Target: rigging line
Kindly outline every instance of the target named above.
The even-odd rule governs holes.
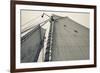
[[[33,31],[38,30],[38,27],[39,25],[36,27],[32,30],[31,30],[25,34],[26,35],[21,36],[22,40],[23,40],[30,36],[32,34],[28,34],[32,31],[35,32]],[[47,23],[46,21],[45,23]]]
[[[42,22],[35,26],[33,26],[21,32],[23,34],[24,32],[27,32],[29,30],[33,28],[33,29],[36,28],[39,25],[42,26],[45,25],[45,23],[49,21],[49,19],[46,20],[46,21]],[[40,24],[43,24],[43,25],[40,25]],[[43,24],[44,23],[44,24]]]
[[[39,25],[38,24],[36,28],[35,26],[35,28],[31,30],[23,36],[21,38],[21,43],[22,43],[31,36],[34,31],[42,29],[38,27],[42,27]],[[45,25],[48,21],[44,23]]]
[[[33,18],[22,25],[23,26],[24,26],[34,19],[35,20],[37,20],[40,16],[40,15],[35,18]]]

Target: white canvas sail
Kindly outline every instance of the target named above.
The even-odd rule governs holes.
[[[21,38],[21,61],[22,63],[33,62],[37,62],[39,55],[40,52],[43,46],[44,39],[45,29],[44,29],[39,26],[38,27],[32,30],[25,35]],[[24,38],[23,39],[23,37],[24,37]]]
[[[83,26],[72,20],[68,17],[63,17],[59,18],[59,16],[53,15],[54,18],[57,18],[58,17],[57,21],[56,19],[53,25],[54,27],[53,31],[54,29],[53,36],[53,44],[51,52],[52,52],[51,55],[51,60],[54,61],[61,61],[76,60],[84,60],[89,59],[89,29]]]

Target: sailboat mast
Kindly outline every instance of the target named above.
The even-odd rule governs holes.
[[[48,39],[46,51],[45,56],[45,60],[43,61],[51,61],[51,55],[52,51],[51,53],[52,46],[53,36],[53,28],[54,20],[52,15],[50,18],[50,27]]]

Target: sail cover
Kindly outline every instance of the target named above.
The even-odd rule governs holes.
[[[89,28],[85,27],[74,21],[68,17],[62,17],[55,15],[53,15],[53,17],[55,20],[53,26],[53,43],[51,51],[51,61],[61,61],[76,60],[82,60],[89,59]]]

